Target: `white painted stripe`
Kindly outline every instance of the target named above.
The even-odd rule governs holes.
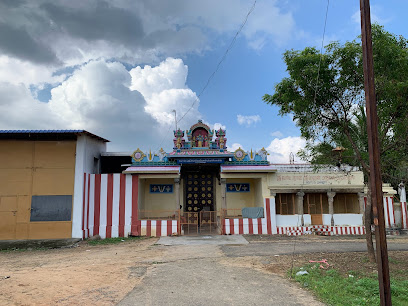
[[[156,220],[151,220],[151,236],[156,236]]]
[[[118,228],[119,222],[119,207],[120,187],[120,174],[113,174],[113,201],[112,210],[113,208],[112,215],[112,237],[119,237],[119,226]]]
[[[171,221],[172,223],[172,233],[170,234],[177,234],[177,220],[173,220]]]
[[[141,236],[146,236],[147,234],[147,220],[141,220]]]
[[[266,218],[263,218],[262,221],[262,234],[268,234],[267,229]]]
[[[167,236],[167,223],[172,221],[166,220],[162,220],[161,223],[161,236]]]
[[[247,221],[245,222],[244,222],[243,226],[243,230],[244,234],[249,234],[249,230],[248,219],[244,219]]]
[[[132,204],[132,175],[126,175],[126,180],[125,201],[125,221],[124,234],[126,238],[130,233],[131,231],[131,224]]]
[[[391,226],[390,225],[388,221],[387,203],[386,198],[387,197],[383,197],[384,214],[385,223],[385,227],[387,228]]]
[[[239,234],[239,219],[234,219],[234,234]]]
[[[225,219],[225,234],[228,235],[231,233],[230,230],[230,221],[229,219]]]
[[[99,235],[100,235],[102,239],[106,238],[106,234],[107,216],[107,174],[101,174],[101,179],[100,200],[100,222]]]
[[[256,219],[252,219],[253,227],[253,234],[258,234],[258,220]]]
[[[87,212],[88,204],[88,194],[89,192],[88,187],[88,183],[89,179],[88,178],[88,174],[86,174],[85,179],[85,200],[84,213],[84,222],[85,238],[88,238],[88,221],[87,217],[88,211]]]
[[[89,208],[89,236],[93,236],[94,217],[94,201],[95,183],[95,176],[96,175],[92,174],[90,176],[90,185]]]

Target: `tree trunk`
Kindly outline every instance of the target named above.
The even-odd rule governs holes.
[[[375,252],[373,244],[372,234],[371,229],[372,219],[372,215],[371,194],[371,188],[370,183],[368,183],[367,203],[366,205],[364,217],[365,217],[364,224],[365,224],[366,236],[366,240],[368,256],[370,262],[375,263],[376,261]],[[369,178],[368,181],[369,182]]]

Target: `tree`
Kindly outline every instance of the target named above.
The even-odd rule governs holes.
[[[273,95],[265,94],[263,99],[267,104],[279,106],[281,115],[292,114],[295,121],[307,143],[306,148],[300,154],[302,158],[314,164],[338,164],[338,157],[332,154],[332,149],[338,146],[346,148],[342,155],[342,163],[360,167],[364,174],[367,183],[370,173],[369,166],[364,91],[364,81],[362,63],[362,49],[360,39],[342,44],[336,42],[326,45],[323,55],[314,47],[308,47],[301,51],[289,50],[283,54],[289,76],[283,79],[277,84]],[[404,37],[391,34],[378,25],[373,25],[372,30],[375,82],[379,122],[379,134],[381,149],[382,178],[395,186],[407,176],[408,134],[408,42]],[[371,222],[371,205],[366,210],[367,243],[371,260],[375,259],[370,228]]]

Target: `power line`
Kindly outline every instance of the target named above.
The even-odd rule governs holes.
[[[314,103],[315,103],[317,95],[317,90],[320,73],[321,63],[323,55],[322,53],[324,45],[324,41],[326,29],[327,19],[328,15],[329,3],[330,0],[327,0],[327,4],[325,17],[324,28],[322,37],[322,41],[320,51],[320,55],[318,67],[318,72],[316,82],[314,98]]]
[[[246,24],[250,15],[254,10],[256,5],[257,0],[255,0],[253,4],[244,19],[241,25],[234,36],[225,52],[224,53],[217,65],[215,69],[209,77],[206,83],[200,92],[195,98],[193,102],[189,108],[183,115],[180,119],[176,121],[178,123],[183,120],[185,116],[189,113],[209,85],[211,81],[215,75],[226,58],[229,52],[233,47],[239,34],[240,34],[242,30]],[[171,124],[159,145],[158,148],[160,148],[167,135],[171,128]]]

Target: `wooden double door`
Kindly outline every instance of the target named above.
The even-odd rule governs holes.
[[[184,188],[185,192],[185,211],[195,213],[193,212],[208,211],[214,211],[215,203],[214,191],[215,187],[214,180],[214,174],[210,172],[187,172],[184,178],[185,184]]]

